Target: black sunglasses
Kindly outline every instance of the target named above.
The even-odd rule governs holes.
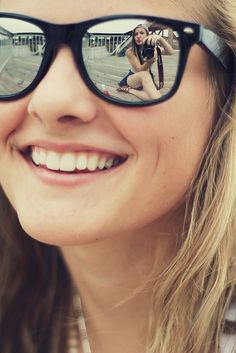
[[[43,78],[48,71],[58,45],[65,43],[71,48],[79,71],[84,81],[91,91],[105,101],[124,106],[141,106],[159,103],[169,99],[176,91],[180,84],[186,64],[189,51],[193,44],[198,44],[218,61],[219,69],[232,74],[235,58],[234,53],[219,36],[210,30],[198,24],[177,20],[141,15],[117,15],[98,18],[83,22],[63,25],[50,23],[23,15],[7,13],[0,13],[0,100],[8,101],[23,97],[31,92]],[[139,58],[143,63],[151,59],[155,50],[157,50],[157,60],[148,71],[150,75],[150,83],[155,85],[158,96],[150,98],[143,95],[144,87],[140,86],[132,90],[127,84],[127,76],[133,75],[132,69],[126,55],[127,48],[134,46],[133,40],[133,29],[141,23],[153,34],[157,34],[163,38],[157,46],[158,50],[152,45],[147,45],[146,54],[143,45],[138,54]],[[162,43],[167,43],[172,52],[165,56],[165,47]]]

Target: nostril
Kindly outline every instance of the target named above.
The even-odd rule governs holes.
[[[74,116],[69,115],[67,116],[63,116],[58,119],[58,121],[62,123],[73,122],[76,120],[78,120],[78,118]]]

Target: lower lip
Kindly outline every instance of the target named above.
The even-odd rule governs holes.
[[[120,172],[125,162],[118,166],[108,169],[100,171],[91,172],[85,173],[74,173],[58,172],[47,169],[43,167],[39,167],[35,165],[31,160],[27,160],[23,157],[24,160],[37,179],[46,184],[55,186],[72,187],[83,185],[94,182],[103,177],[116,174]]]

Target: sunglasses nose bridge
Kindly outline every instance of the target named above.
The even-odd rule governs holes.
[[[59,24],[54,24],[50,26],[49,32],[45,33],[48,40],[50,44],[48,48],[49,49],[47,57],[49,60],[45,61],[44,68],[45,72],[48,70],[52,63],[53,59],[56,55],[61,46],[65,45],[70,48],[75,61],[77,67],[80,72],[81,70],[81,61],[82,59],[80,54],[82,49],[80,44],[82,40],[83,35],[80,26],[78,29],[78,25],[72,24],[63,25]]]
[[[73,34],[74,30],[73,25],[60,25],[54,24],[50,26],[50,29],[48,33],[49,39],[51,43],[51,44],[54,48],[59,46],[65,44],[71,47],[72,47],[73,43]]]
[[[75,42],[76,40],[75,30],[75,26],[72,24],[67,25],[55,24],[50,24],[50,26],[45,32],[46,37],[49,45],[48,46],[48,53],[47,57],[48,59],[45,63],[44,67],[48,69],[52,62],[52,58],[56,55],[58,51],[61,46],[65,45],[69,47],[73,53],[73,54],[76,59],[77,53]]]
[[[76,59],[77,55],[78,57],[78,48],[79,44],[81,41],[81,37],[82,35],[80,30],[78,30],[78,24],[77,26],[73,24],[68,24],[70,25],[53,25],[50,30],[49,37],[51,43],[51,47],[54,53],[61,45],[67,45],[71,50]]]
[[[58,27],[59,31],[57,33],[57,37],[55,37],[57,44],[65,44],[67,45],[73,49],[74,44],[79,42],[82,35],[82,31],[79,25],[73,24],[70,24],[66,25],[59,25]]]
[[[66,44],[71,50],[73,54],[74,59],[78,69],[80,72],[83,65],[82,50],[82,46],[84,31],[82,27],[80,25],[76,24],[72,25],[67,25],[64,31],[64,35],[65,35],[63,42],[61,40],[60,44]],[[81,74],[82,74],[83,77],[83,71]]]

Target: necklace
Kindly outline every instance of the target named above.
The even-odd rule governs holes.
[[[84,317],[82,309],[82,305],[79,296],[74,297],[74,305],[76,312],[77,316],[76,323],[78,325],[71,330],[69,334],[68,345],[68,349],[67,353],[77,353],[79,352],[78,341],[78,334],[81,341],[81,343],[82,353],[91,353],[91,350],[88,338],[86,326]]]

